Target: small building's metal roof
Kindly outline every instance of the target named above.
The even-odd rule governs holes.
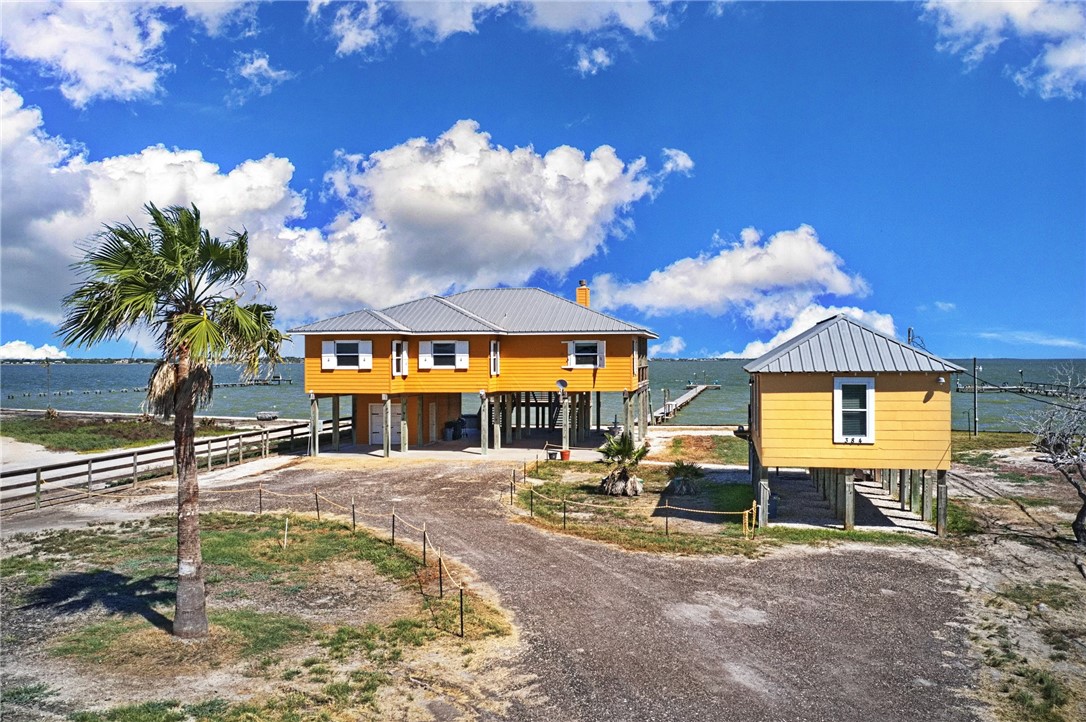
[[[656,338],[655,334],[646,328],[634,325],[537,288],[502,288],[471,290],[444,297],[432,296],[403,303],[380,310],[367,309],[293,328],[289,332],[299,334],[337,332],[424,334],[446,333],[495,334],[633,334]]]
[[[866,373],[892,372],[963,372],[962,368],[923,350],[898,341],[844,314],[840,314],[825,320],[746,365],[743,369],[750,373]]]

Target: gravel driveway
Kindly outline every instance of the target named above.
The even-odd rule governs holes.
[[[417,523],[425,521],[433,543],[472,568],[514,614],[521,644],[514,656],[491,663],[508,668],[493,676],[506,682],[487,691],[505,701],[504,712],[494,713],[492,705],[470,711],[480,719],[547,720],[748,720],[813,721],[976,720],[972,701],[961,692],[974,680],[975,667],[966,655],[958,576],[939,554],[920,548],[891,549],[854,545],[825,548],[797,547],[756,560],[730,557],[685,557],[636,553],[541,530],[520,522],[498,499],[511,467],[493,463],[441,463],[389,466],[313,460],[267,474],[265,489],[310,494],[315,486],[331,498],[356,499],[362,509],[385,512],[395,503],[397,511]]]

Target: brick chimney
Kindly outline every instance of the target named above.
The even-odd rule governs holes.
[[[576,302],[581,305],[587,308],[590,307],[590,289],[587,284],[587,280],[580,280],[576,292]]]

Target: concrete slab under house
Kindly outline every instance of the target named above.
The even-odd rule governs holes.
[[[826,319],[743,367],[750,375],[750,420],[749,437],[751,480],[759,497],[759,523],[767,524],[771,491],[769,469],[778,468],[807,469],[813,487],[845,529],[854,528],[856,520],[856,484],[871,480],[902,511],[934,523],[940,536],[946,531],[946,474],[951,462],[951,375],[965,370],[920,348],[903,343],[843,314]]]
[[[304,387],[310,396],[312,425],[318,426],[318,400],[331,399],[333,448],[341,448],[340,420],[350,419],[350,443],[369,448],[380,447],[384,455],[457,437],[481,454],[521,440],[538,439],[540,443],[560,430],[562,451],[588,439],[592,432],[601,428],[601,394],[622,394],[624,427],[643,440],[649,419],[648,341],[657,337],[651,330],[591,309],[589,287],[581,280],[573,301],[536,288],[503,288],[470,290],[446,296],[431,296],[377,310],[365,309],[293,328],[289,333],[305,337]],[[478,413],[478,427],[463,428],[456,423],[467,414],[473,422]],[[320,452],[319,443],[309,450],[314,455]]]

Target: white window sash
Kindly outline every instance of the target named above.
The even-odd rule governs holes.
[[[833,402],[833,442],[841,444],[875,444],[875,379],[871,377],[840,377],[834,379]],[[843,385],[866,385],[865,402],[866,434],[859,436],[845,435],[843,422],[845,409],[843,408],[842,389]]]

